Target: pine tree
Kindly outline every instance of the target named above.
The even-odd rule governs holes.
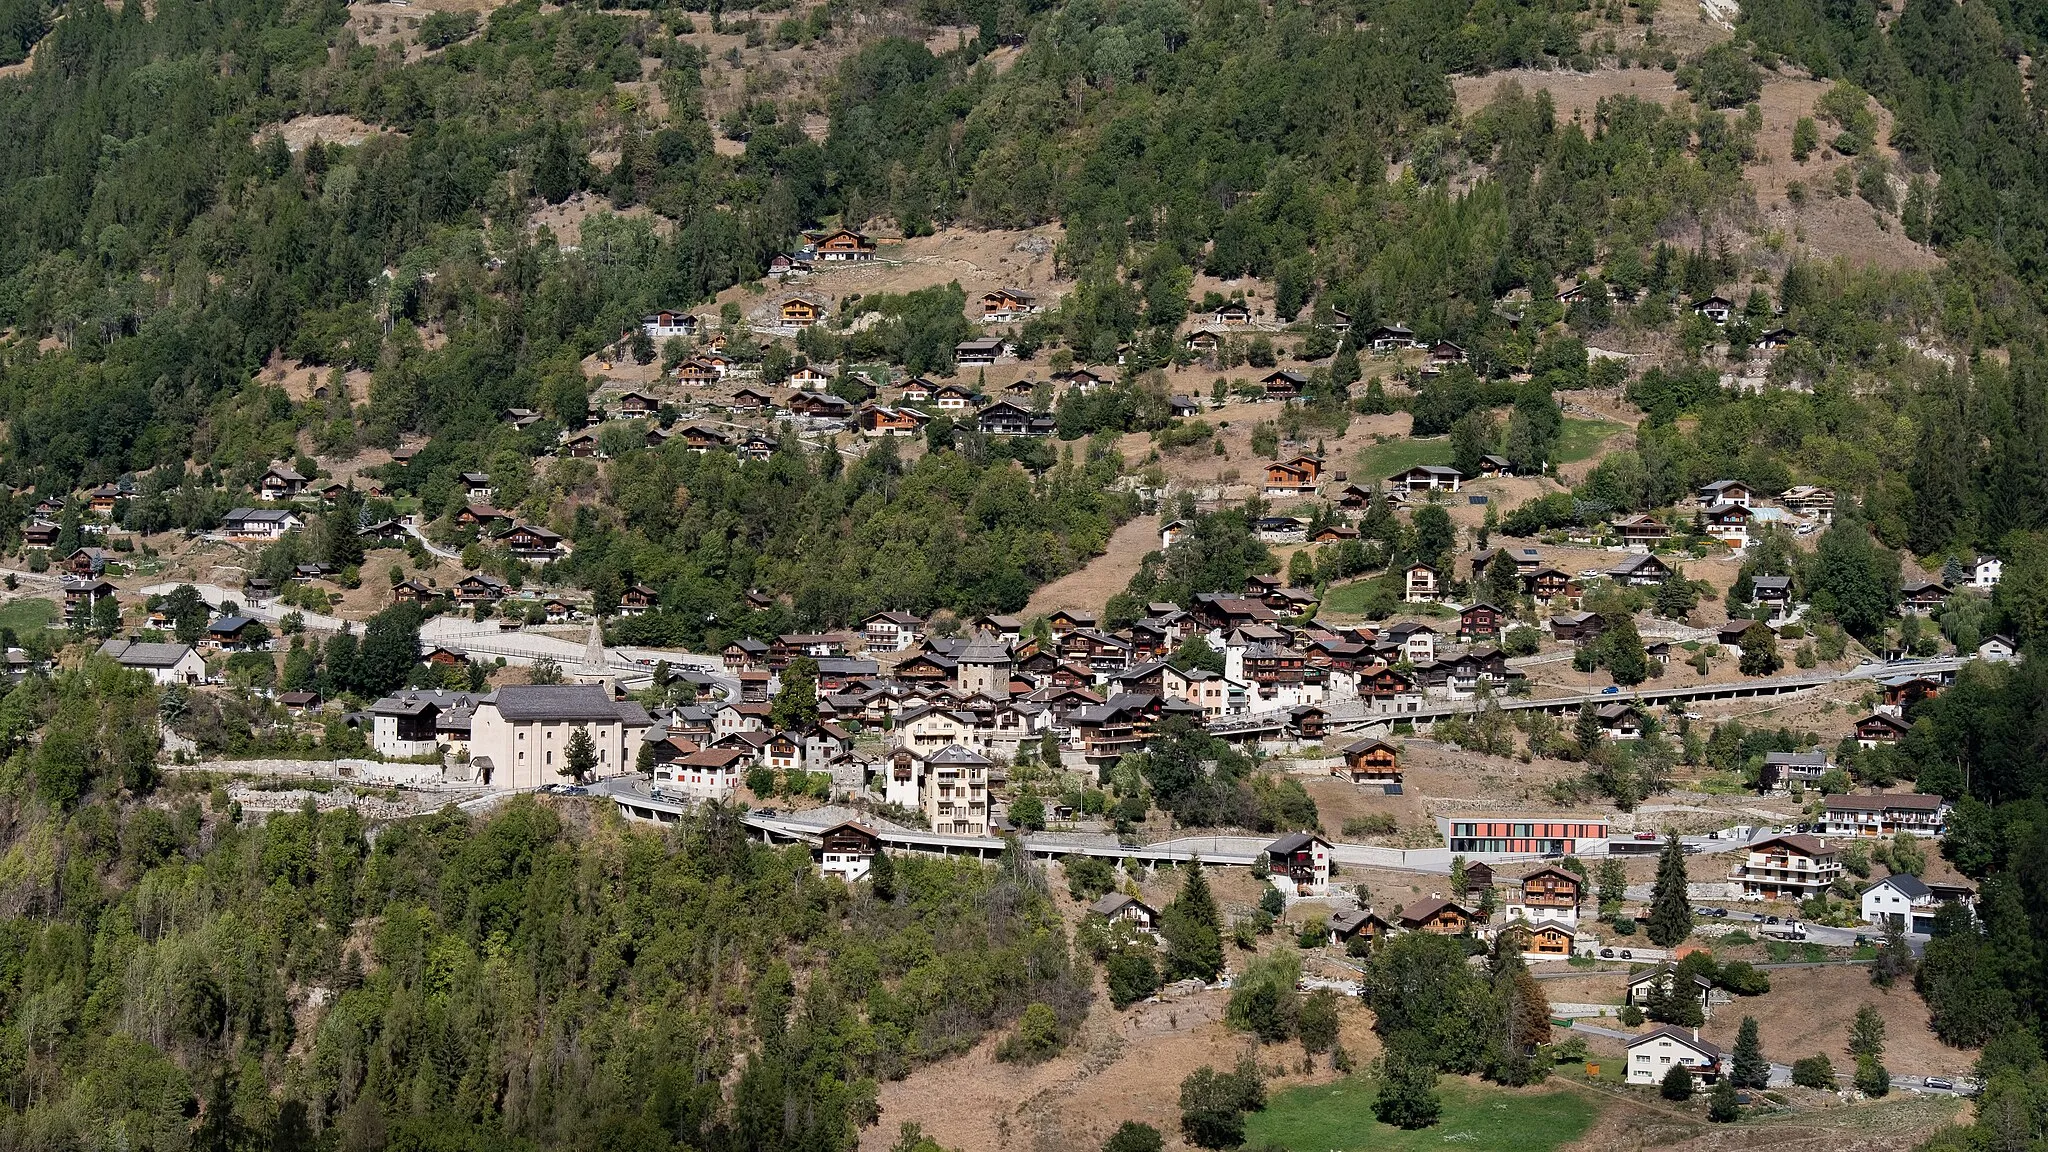
[[[1611,908],[1617,911],[1626,898],[1627,874],[1626,866],[1618,859],[1610,857],[1601,862],[1596,871],[1596,881],[1599,906],[1603,915]]]
[[[577,728],[571,733],[566,749],[565,764],[558,772],[580,783],[591,778],[597,769],[597,758],[594,743],[587,728]]]
[[[1603,650],[1607,669],[1616,684],[1627,687],[1642,683],[1648,677],[1648,656],[1632,618],[1624,616],[1610,625],[1599,641]]]
[[[1219,931],[1222,924],[1220,912],[1207,882],[1205,872],[1198,857],[1190,860],[1182,890],[1175,902],[1175,906],[1183,909],[1194,921]]]
[[[1596,708],[1590,701],[1582,705],[1575,721],[1574,737],[1581,760],[1592,760],[1602,745],[1602,735]]]
[[[1873,1004],[1865,1003],[1858,1010],[1854,1019],[1848,1045],[1849,1052],[1856,1057],[1880,1058],[1884,1051],[1886,1030],[1884,1020]]]
[[[1168,967],[1173,979],[1195,978],[1205,981],[1213,980],[1222,970],[1221,917],[1198,860],[1191,860],[1181,894],[1161,914],[1161,933],[1169,944]]]
[[[876,899],[885,903],[893,901],[896,888],[893,863],[886,851],[878,847],[870,866],[869,878],[872,892]]]
[[[1754,1017],[1745,1016],[1741,1022],[1733,1050],[1731,1079],[1735,1086],[1746,1088],[1762,1088],[1768,1085],[1769,1065],[1761,1046],[1759,1025]]]
[[[1730,1078],[1722,1077],[1716,1084],[1710,1096],[1708,1115],[1709,1121],[1717,1123],[1729,1123],[1739,1118],[1740,1110],[1736,1087]]]
[[[1495,553],[1486,566],[1485,579],[1487,594],[1496,606],[1512,607],[1518,597],[1520,589],[1519,569],[1514,556],[1504,548]]]
[[[1664,846],[1653,891],[1647,933],[1651,941],[1659,947],[1671,948],[1684,941],[1691,932],[1693,923],[1687,888],[1688,878],[1682,843],[1675,831],[1668,834]]]
[[[1783,661],[1778,649],[1778,636],[1762,621],[1753,621],[1743,632],[1740,639],[1742,654],[1739,661],[1739,670],[1747,676],[1767,676],[1782,668]]]

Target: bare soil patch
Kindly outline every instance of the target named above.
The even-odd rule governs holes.
[[[383,135],[403,136],[403,134],[342,114],[303,115],[278,125],[270,125],[258,130],[252,137],[252,143],[258,143],[271,134],[282,135],[290,152],[299,152],[315,140],[334,145],[354,146]]]
[[[559,204],[541,205],[527,215],[526,223],[529,233],[537,233],[541,227],[546,226],[559,245],[565,248],[580,246],[581,229],[585,222],[600,214],[612,214],[623,218],[651,220],[655,234],[665,236],[673,232],[674,221],[656,214],[644,204],[636,204],[623,209],[617,208],[605,197],[588,192],[579,192]]]
[[[819,264],[814,272],[781,282],[753,283],[730,288],[718,295],[718,303],[737,302],[753,322],[766,322],[774,306],[787,295],[802,294],[825,301],[830,318],[836,318],[848,296],[908,292],[958,281],[967,294],[970,314],[978,312],[978,296],[995,288],[1008,288],[1033,292],[1047,308],[1055,304],[1071,283],[1056,276],[1051,253],[1064,234],[1060,225],[1047,225],[1025,231],[948,228],[929,236],[879,241],[876,260],[861,263]],[[1039,379],[1050,373],[1042,364],[1000,366],[988,370],[991,384],[1022,378],[1026,369],[1034,369]],[[1013,368],[1014,375],[998,372],[1003,367]]]
[[[1955,1049],[1942,1044],[1930,1030],[1927,1006],[1911,988],[1901,985],[1888,992],[1871,984],[1867,970],[1856,966],[1779,969],[1771,972],[1772,990],[1762,996],[1741,998],[1718,1011],[1701,1031],[1702,1036],[1730,1048],[1743,1015],[1759,1019],[1764,1049],[1772,1059],[1785,1063],[1818,1052],[1827,1053],[1838,1069],[1854,1068],[1847,1047],[1850,1024],[1862,1003],[1875,1004],[1886,1023],[1885,1065],[1896,1075],[1966,1075],[1979,1053],[1974,1049]]]
[[[1122,591],[1139,569],[1144,555],[1159,548],[1159,516],[1139,516],[1117,528],[1103,553],[1092,558],[1078,570],[1044,585],[1033,593],[1025,609],[1027,615],[1048,612],[1061,607],[1100,609],[1111,596]]]
[[[1517,85],[1527,93],[1549,91],[1559,118],[1590,125],[1599,99],[1618,96],[1631,96],[1662,105],[1685,96],[1674,84],[1672,74],[1658,69],[1624,69],[1604,68],[1590,72],[1522,68],[1474,76],[1454,76],[1452,83],[1461,113],[1467,117],[1494,101],[1504,86]]]

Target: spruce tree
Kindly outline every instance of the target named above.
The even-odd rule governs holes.
[[[1652,942],[1660,947],[1671,948],[1684,941],[1691,932],[1693,923],[1687,888],[1688,880],[1683,847],[1676,832],[1670,832],[1666,838],[1653,891],[1647,933]]]
[[[1740,1110],[1735,1086],[1731,1079],[1724,1077],[1717,1082],[1711,1094],[1708,1112],[1709,1121],[1717,1123],[1729,1123],[1739,1118]]]
[[[1759,1025],[1754,1017],[1745,1016],[1740,1023],[1733,1051],[1730,1080],[1738,1087],[1759,1089],[1767,1086],[1770,1067],[1761,1047]]]
[[[885,903],[893,901],[895,893],[894,865],[887,852],[878,847],[871,862],[869,875],[871,890],[876,899]]]

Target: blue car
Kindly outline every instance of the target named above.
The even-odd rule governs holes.
[[[1619,690],[1619,686],[1611,685],[1601,689],[1602,694],[1618,694]]]

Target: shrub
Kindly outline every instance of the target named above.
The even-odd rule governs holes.
[[[1102,1152],[1161,1152],[1163,1145],[1163,1135],[1152,1125],[1126,1120],[1103,1145]]]
[[[1093,856],[1074,856],[1065,863],[1066,877],[1070,895],[1077,900],[1094,900],[1111,891],[1115,886],[1114,867],[1109,861]]]
[[[1617,916],[1611,923],[1613,929],[1618,936],[1631,937],[1636,933],[1637,921],[1633,917]]]
[[[1378,1062],[1379,1086],[1373,1105],[1374,1114],[1381,1122],[1403,1129],[1413,1130],[1433,1126],[1441,1115],[1441,1102],[1436,1092],[1437,1071],[1429,1061],[1412,1057],[1393,1048]]]
[[[1618,1015],[1619,1021],[1626,1027],[1633,1028],[1638,1027],[1644,1023],[1645,1018],[1644,1014],[1640,1008],[1632,1004],[1624,1007]]]
[[[1064,1043],[1057,1014],[1050,1006],[1042,1003],[1033,1003],[1023,1011],[1015,1030],[997,1047],[996,1056],[998,1060],[1031,1064],[1042,1062],[1057,1054]]]
[[[1104,963],[1112,1005],[1120,1009],[1152,995],[1160,986],[1159,970],[1148,946],[1133,945],[1113,952]]]
[[[1241,1059],[1234,1070],[1220,1074],[1206,1064],[1182,1081],[1180,1098],[1182,1132],[1190,1143],[1198,1147],[1214,1149],[1235,1148],[1244,1141],[1244,1112],[1261,1110],[1265,1103],[1264,1085],[1256,1064],[1247,1056]]]
[[[1824,1053],[1817,1054],[1797,1061],[1792,1066],[1791,1077],[1794,1084],[1804,1087],[1827,1090],[1837,1087],[1831,1059]]]
[[[1868,1097],[1879,1098],[1888,1094],[1890,1085],[1889,1073],[1876,1057],[1870,1056],[1858,1057],[1856,1073],[1854,1077],[1854,1086]]]
[[[1536,629],[1528,627],[1517,627],[1509,631],[1504,641],[1504,652],[1511,657],[1518,657],[1534,655],[1539,651],[1541,642],[1541,633]]]
[[[1376,835],[1390,835],[1397,831],[1398,825],[1396,818],[1391,813],[1381,812],[1373,812],[1361,816],[1346,819],[1342,827],[1342,834],[1347,837],[1360,837]]]
[[[1674,1063],[1661,1080],[1660,1093],[1665,1099],[1680,1102],[1689,1100],[1693,1094],[1694,1088],[1693,1075],[1688,1065]]]
[[[1747,996],[1760,995],[1770,991],[1771,983],[1768,974],[1758,969],[1748,961],[1735,960],[1722,965],[1717,975],[1717,983],[1724,989],[1734,994]]]

